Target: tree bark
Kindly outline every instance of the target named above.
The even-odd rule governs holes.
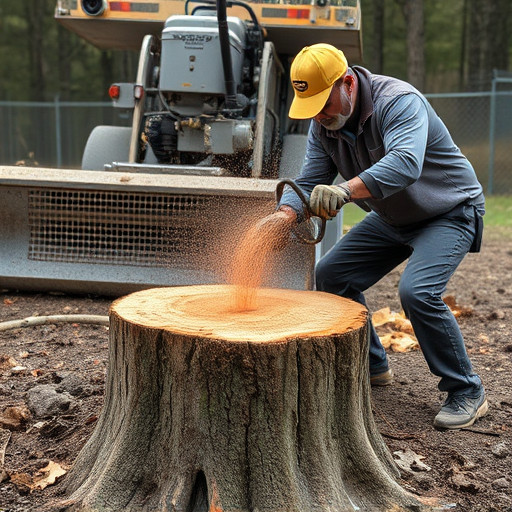
[[[25,9],[27,24],[27,39],[29,47],[30,81],[30,97],[32,101],[41,101],[45,100],[46,85],[44,65],[44,21],[46,18],[46,2],[39,0],[30,0],[26,5]]]
[[[383,74],[384,64],[384,37],[385,15],[385,7],[384,0],[373,0],[373,32],[372,45],[373,49],[372,56],[372,72],[378,74]]]
[[[397,0],[402,9],[406,23],[407,39],[407,81],[421,91],[424,91],[425,80],[424,33],[424,7],[423,0]]]
[[[508,70],[510,32],[509,27],[512,14],[512,7],[509,0],[497,0],[493,2],[480,2],[476,0],[469,0],[469,33],[467,66],[468,72],[468,91],[490,90],[494,69]]]
[[[224,284],[144,290],[118,300],[111,306],[109,368],[104,408],[94,433],[78,457],[65,483],[70,496],[62,505],[71,511],[93,511],[274,512],[427,510],[396,482],[398,473],[391,456],[377,430],[372,416],[368,370],[368,320],[366,308],[350,300],[320,292],[260,288],[254,311],[233,310],[233,287]]]

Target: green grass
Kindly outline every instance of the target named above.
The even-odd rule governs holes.
[[[490,196],[486,198],[486,212],[484,219],[485,226],[500,227],[508,228],[512,227],[512,196]]]
[[[512,196],[499,196],[495,195],[486,197],[486,213],[484,219],[485,228],[512,228]],[[362,220],[366,214],[363,210],[352,204],[349,204],[343,208],[343,219],[344,229],[347,229]]]

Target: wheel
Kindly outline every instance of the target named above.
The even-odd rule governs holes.
[[[106,126],[97,126],[92,131],[87,141],[82,160],[82,169],[91,170],[104,170],[104,165],[114,162],[128,162],[129,149],[132,127]]]

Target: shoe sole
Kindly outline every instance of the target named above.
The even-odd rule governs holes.
[[[370,382],[371,386],[379,386],[379,387],[392,385],[394,382],[394,375],[392,371],[392,370],[385,371],[387,372],[370,377]]]
[[[370,382],[371,386],[376,386],[381,387],[393,385],[394,381],[393,377],[389,377],[381,380],[371,380]]]
[[[451,425],[437,424],[434,420],[434,426],[441,429],[459,429],[471,426],[479,418],[483,417],[488,411],[488,403],[486,398],[485,400],[477,410],[475,416],[465,423],[463,424]]]

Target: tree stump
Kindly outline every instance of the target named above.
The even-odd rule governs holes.
[[[396,482],[397,468],[372,419],[368,369],[368,315],[364,306],[324,292],[260,289],[254,311],[233,311],[233,287],[228,285],[206,285],[145,290],[114,301],[110,311],[109,367],[104,408],[95,431],[79,455],[65,482],[70,498],[63,504],[71,511],[283,512],[424,510],[422,505]]]

